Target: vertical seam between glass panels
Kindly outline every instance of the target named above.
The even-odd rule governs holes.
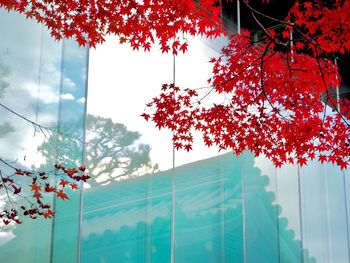
[[[243,262],[245,263],[247,262],[246,245],[246,231],[245,212],[245,188],[244,169],[244,155],[245,153],[244,152],[241,156],[241,187],[242,191],[241,195],[242,205],[242,224],[243,252]],[[237,31],[239,35],[241,32],[240,13],[240,0],[237,0]]]
[[[349,226],[348,209],[347,195],[346,186],[346,177],[344,169],[342,172],[343,182],[344,199],[345,211],[346,229],[346,233],[348,252],[347,250],[348,258],[348,262],[350,263],[350,249],[349,232]]]
[[[279,217],[279,201],[278,197],[279,197],[278,187],[277,172],[277,168],[274,168],[275,183],[275,187],[276,205],[276,210],[275,208],[276,214],[276,222],[277,240],[277,254],[278,262],[281,262],[280,251],[280,234]]]
[[[220,221],[219,225],[220,237],[221,248],[220,253],[221,262],[224,263],[226,262],[226,258],[225,251],[226,250],[225,243],[225,179],[224,174],[222,170],[222,159],[220,155],[218,153],[219,165],[219,191],[220,205],[219,209]]]
[[[302,203],[301,186],[300,169],[300,167],[298,163],[297,165],[297,170],[298,186],[299,212],[299,216],[300,234],[300,251],[301,263],[305,262],[304,261],[303,238],[303,232],[302,215]]]
[[[172,215],[171,218],[171,263],[175,263],[175,184],[175,176],[174,172],[175,166],[175,151],[174,142],[172,145],[172,176],[171,191],[172,195],[171,210]],[[175,86],[176,74],[176,59],[174,54],[173,59],[173,83]]]
[[[39,102],[40,92],[41,80],[42,62],[43,44],[43,29],[44,25],[41,25],[40,35],[41,33],[40,42],[40,48],[39,65],[38,75],[37,84],[37,93],[35,111],[35,123],[39,123],[38,121],[39,113],[38,115],[39,109]]]
[[[61,115],[62,105],[61,96],[63,89],[63,77],[64,62],[65,44],[65,40],[62,40],[61,62],[60,73],[60,79],[59,86],[60,84],[59,93],[59,98],[57,124],[57,132],[60,132],[61,120]],[[52,220],[51,235],[50,258],[50,262],[52,263],[53,261],[54,247],[55,227],[56,215],[55,215]],[[53,195],[53,210],[55,214],[56,212],[56,197],[57,196]],[[57,158],[57,150],[56,152],[56,160]],[[55,186],[56,184],[56,176],[55,178]]]
[[[246,225],[245,202],[245,184],[244,171],[245,173],[244,166],[244,154],[245,154],[244,152],[241,156],[241,192],[242,210],[242,229],[243,247],[243,262],[245,263],[247,262],[246,239]]]
[[[327,234],[327,239],[328,243],[327,250],[329,262],[331,263],[333,262],[332,251],[331,229],[330,222],[330,213],[329,194],[328,180],[327,171],[327,167],[323,165],[320,167],[324,167],[324,169],[322,169],[323,173],[321,176],[322,180],[323,181],[320,181],[324,183],[326,207],[326,214]],[[323,176],[325,177],[323,180]]]
[[[146,176],[146,180],[145,185],[146,185],[145,190],[145,222],[146,220],[145,229],[145,262],[152,262],[152,184],[151,177],[148,175],[144,175]]]
[[[87,47],[86,58],[86,68],[85,89],[85,103],[84,107],[83,124],[83,141],[81,159],[83,163],[85,162],[86,146],[86,121],[87,111],[88,91],[88,87],[89,65],[89,51],[90,51],[89,47]],[[81,251],[82,233],[83,211],[83,196],[84,184],[82,180],[80,184],[80,185],[79,212],[78,233],[77,255],[77,262],[80,263],[81,259]]]
[[[349,231],[348,212],[347,196],[346,185],[346,181],[345,172],[344,170],[342,171],[343,183],[344,199],[345,213],[346,227],[346,231],[347,235],[346,235],[348,251],[347,250],[348,258],[348,262],[350,263],[350,248],[349,235]],[[339,101],[340,101],[339,89],[339,85],[337,85],[336,90],[337,108],[338,112],[340,112],[340,105]],[[334,63],[337,67],[337,58],[334,59]],[[336,80],[338,80],[338,76],[336,74]]]

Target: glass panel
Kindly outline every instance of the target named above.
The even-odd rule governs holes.
[[[0,155],[17,166],[28,170],[32,168],[42,171],[51,171],[55,163],[62,162],[68,165],[75,165],[81,162],[82,144],[73,144],[82,139],[85,101],[78,98],[85,97],[87,59],[87,49],[79,48],[72,42],[66,43],[66,48],[62,54],[62,42],[58,43],[53,40],[45,28],[18,15],[1,11],[0,23],[8,26],[0,28],[0,32],[3,37],[0,46],[1,110],[0,131],[0,148],[6,151]],[[56,216],[53,221],[49,219],[24,220],[22,225],[12,225],[6,228],[2,227],[0,237],[0,250],[2,255],[11,258],[11,262],[76,262],[77,254],[79,214],[79,193],[70,193],[71,200],[67,202],[53,201],[51,195],[43,196],[54,207]],[[22,178],[22,196],[28,196],[33,194],[25,192],[31,183]],[[22,205],[28,205],[26,200],[18,197],[15,201]],[[11,173],[1,164],[0,168],[4,174]],[[37,124],[32,124],[20,117],[20,115]],[[63,129],[74,122],[71,129]],[[56,132],[59,128],[61,136]]]
[[[221,262],[234,263],[244,262],[243,239],[242,203],[242,186],[241,182],[242,176],[242,157],[236,157],[231,153],[218,156],[219,162],[219,174],[221,198],[220,202],[221,220],[220,225],[222,247],[221,248],[224,252],[224,256],[221,257]]]
[[[155,177],[148,176],[148,203],[146,213],[147,222],[151,222],[153,224],[148,224],[147,235],[148,240],[146,249],[147,257],[147,262],[157,263],[170,262],[171,248],[170,244],[171,240],[171,174],[172,174],[171,170],[158,173]]]
[[[300,180],[301,202],[302,226],[302,235],[304,252],[303,257],[304,262],[316,262],[320,263],[325,262],[330,262],[329,233],[327,215],[327,203],[324,168],[316,161],[308,163],[308,166],[303,166],[300,170]]]
[[[175,181],[174,187],[175,195],[175,262],[192,262],[194,258],[201,262],[231,262],[233,258],[239,262],[242,258],[242,242],[240,188],[240,158],[234,158],[233,153],[219,155],[216,147],[209,148],[205,146],[200,134],[194,133],[193,150],[189,151],[175,151],[175,167],[174,171]],[[190,39],[188,52],[184,55],[178,55],[175,60],[175,84],[181,88],[188,88],[197,89],[204,98],[210,88],[202,88],[208,86],[207,79],[211,74],[212,66],[208,62],[211,57],[218,56],[218,52],[224,43],[220,39],[213,41],[200,39]],[[202,100],[203,105],[209,105],[215,102],[211,99]]]
[[[219,56],[218,52],[224,43],[219,39],[213,41],[202,39],[192,39],[189,40],[189,50],[184,54],[179,54],[175,60],[175,85],[180,87],[182,89],[188,88],[197,90],[202,106],[209,106],[219,101],[221,102],[226,99],[222,95],[210,94],[214,96],[206,96],[211,88],[208,84],[207,80],[212,74],[212,64],[209,62],[210,58]],[[219,152],[217,147],[207,147],[204,143],[201,134],[197,133],[193,133],[193,150],[189,151],[181,150],[175,152],[175,166],[178,166],[207,158],[210,158],[214,156],[218,156]],[[225,153],[225,151],[221,151],[220,154]]]
[[[175,169],[176,176],[175,180],[176,192],[176,199],[175,203],[176,215],[175,220],[176,248],[175,260],[178,262],[193,262],[194,257],[199,262],[232,262],[232,259],[239,263],[242,259],[242,236],[241,201],[240,174],[241,170],[240,159],[235,157],[230,153],[220,156],[188,164]]]
[[[78,49],[74,43],[66,44],[67,48],[62,54],[62,43],[57,43],[43,27],[22,17],[11,13],[1,12],[1,24],[8,25],[0,30],[4,37],[0,43],[1,61],[1,120],[0,124],[1,132],[1,149],[6,149],[6,153],[0,154],[10,161],[17,160],[15,164],[27,170],[32,168],[44,171],[51,171],[54,163],[63,162],[64,158],[75,164],[77,160],[75,150],[79,152],[81,160],[82,143],[74,149],[70,148],[66,144],[62,144],[58,137],[72,141],[82,138],[85,102],[81,102],[73,96],[85,94],[86,63],[87,49]],[[55,209],[56,216],[54,227],[51,220],[27,220],[21,225],[11,226],[8,231],[2,233],[3,240],[1,248],[8,257],[14,262],[47,262],[51,260],[55,261],[58,254],[57,261],[62,262],[60,257],[65,256],[64,262],[76,262],[78,235],[78,227],[74,228],[75,236],[65,220],[59,222],[70,213],[71,209],[79,212],[79,202],[72,201],[77,198],[72,193],[70,202],[63,203],[57,202],[56,206],[51,200],[52,196],[46,197]],[[62,132],[60,125],[79,118],[79,122],[74,128],[74,133]],[[23,192],[27,189],[31,182],[23,180]],[[77,226],[78,222],[76,217],[70,221]],[[59,246],[64,249],[64,253],[59,251]],[[57,132],[58,128],[62,133],[60,137]],[[31,193],[22,192],[25,197]],[[69,244],[65,242],[67,238],[71,240]],[[18,203],[27,201],[18,199]],[[70,231],[70,235],[66,235],[66,231]],[[28,120],[32,121],[36,124],[31,124]],[[18,247],[22,249],[18,254]],[[71,52],[74,45],[75,51]]]
[[[172,160],[172,149],[171,134],[163,131],[160,132],[140,116],[143,112],[145,104],[158,95],[162,84],[172,82],[173,56],[165,55],[155,48],[149,52],[133,51],[128,45],[120,45],[117,39],[111,37],[106,43],[90,53],[89,90],[87,125],[86,163],[93,178],[84,190],[83,227],[82,232],[82,262],[170,262],[171,191],[170,191]]]
[[[37,148],[46,139],[46,135],[51,132],[47,130],[42,131],[27,121],[10,111],[11,110],[28,119],[44,126],[53,127],[57,125],[57,114],[58,110],[61,49],[60,44],[50,39],[49,33],[34,22],[29,21],[22,16],[0,10],[0,25],[7,25],[0,28],[1,39],[0,46],[0,135],[0,156],[15,166],[24,169],[39,168],[45,168],[45,162]],[[20,225],[9,225],[5,227],[1,222],[0,239],[0,254],[12,262],[49,262],[51,247],[51,220],[38,219],[34,220],[23,218],[24,222]],[[25,178],[17,179],[22,189],[21,196],[33,195],[28,192],[28,187],[31,183]],[[30,206],[29,202],[17,195],[12,201],[20,205]],[[14,172],[1,163],[0,168],[4,178]],[[1,209],[12,204],[6,198],[1,201]],[[51,203],[50,196],[47,196],[48,203]]]
[[[59,122],[58,131],[64,135],[57,138],[50,138],[51,145],[56,145],[56,158],[58,157],[59,162],[69,167],[75,167],[81,165],[83,161],[84,124],[85,116],[85,103],[87,80],[87,76],[88,48],[79,47],[73,40],[63,42],[62,63],[62,68],[59,113]],[[69,191],[69,201],[59,199],[55,199],[56,216],[54,217],[53,224],[54,228],[53,235],[53,262],[76,262],[78,257],[79,234],[80,228],[80,213],[81,209],[80,196],[80,191]],[[55,155],[48,145],[43,149],[49,161],[56,161],[51,157],[55,157]]]
[[[347,217],[346,218],[347,229],[346,230],[348,237],[347,241],[349,254],[350,252],[350,211],[350,169],[343,171],[344,181],[344,198],[346,213]],[[350,263],[350,258],[349,261]]]
[[[246,258],[247,262],[278,262],[278,240],[277,217],[276,195],[274,194],[275,190],[275,169],[272,163],[263,157],[255,158],[253,154],[249,152],[245,152],[243,156],[244,160],[244,165],[243,169],[245,184],[245,197],[243,201],[245,204],[245,226]]]
[[[328,224],[329,232],[329,238],[330,254],[331,262],[349,262],[348,237],[348,230],[346,210],[345,194],[344,175],[342,171],[336,166],[329,164],[324,164],[325,174],[325,178],[327,189],[328,194],[327,195],[328,214],[329,226]]]
[[[276,193],[279,212],[278,216],[279,250],[279,262],[286,262],[295,263],[302,262],[301,244],[300,218],[299,195],[298,173],[298,169],[296,165],[285,165],[278,169],[277,168],[276,185]]]

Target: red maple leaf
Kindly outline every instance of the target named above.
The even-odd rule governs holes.
[[[47,192],[55,192],[56,190],[56,188],[52,186],[48,183],[46,183],[45,186],[44,191]]]
[[[70,185],[72,190],[79,189],[79,186],[76,184],[75,183],[71,183]]]
[[[47,210],[47,211],[43,213],[44,218],[52,218],[54,215],[53,211],[50,209]]]
[[[67,187],[65,186],[69,184],[70,183],[66,180],[62,179],[61,180],[59,184],[60,185],[64,188],[65,187]]]
[[[21,187],[17,187],[14,185],[10,185],[12,186],[14,190],[13,194],[15,194],[15,195],[20,193],[22,188]]]
[[[63,200],[67,199],[68,201],[69,198],[67,194],[66,193],[65,194],[63,190],[59,190],[57,193],[57,197]]]
[[[37,192],[41,191],[41,187],[38,185],[34,183],[31,185],[31,191],[33,191]]]
[[[75,168],[70,169],[66,170],[66,174],[70,177],[71,177],[76,173],[78,173],[78,170]]]
[[[18,175],[23,175],[24,174],[22,170],[20,169],[16,169],[16,170],[15,174]]]

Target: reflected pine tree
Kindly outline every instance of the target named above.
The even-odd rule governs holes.
[[[138,132],[128,130],[124,124],[114,122],[109,118],[105,118],[91,115],[87,115],[86,120],[85,165],[88,170],[89,174],[95,180],[90,180],[90,185],[103,184],[107,184],[121,177],[132,176],[137,176],[157,170],[157,165],[152,165],[150,157],[150,145],[137,142],[142,135]],[[47,160],[47,164],[51,165],[57,162],[63,163],[68,166],[76,166],[81,158],[81,150],[83,146],[83,141],[81,129],[81,120],[77,120],[64,123],[60,126],[60,133],[50,136],[38,149]]]

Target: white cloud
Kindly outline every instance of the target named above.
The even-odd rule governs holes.
[[[13,239],[14,237],[15,239],[15,236],[12,231],[8,231],[10,232],[0,232],[0,246],[1,246],[7,243]]]
[[[58,103],[59,99],[58,92],[54,90],[51,86],[47,85],[43,85],[43,84],[38,87],[38,85],[36,83],[32,82],[28,82],[23,85],[23,89],[27,90],[33,98],[37,98],[38,94],[40,100],[47,104],[54,103]]]
[[[76,102],[81,104],[85,104],[86,99],[84,98],[86,97],[82,97],[78,99],[77,98]]]
[[[63,86],[67,88],[71,88],[72,89],[76,87],[76,84],[70,79],[66,77],[63,79]]]
[[[75,96],[74,98],[73,94],[69,93],[63,93],[65,94],[61,94],[61,96],[60,96],[62,100],[75,100]]]

